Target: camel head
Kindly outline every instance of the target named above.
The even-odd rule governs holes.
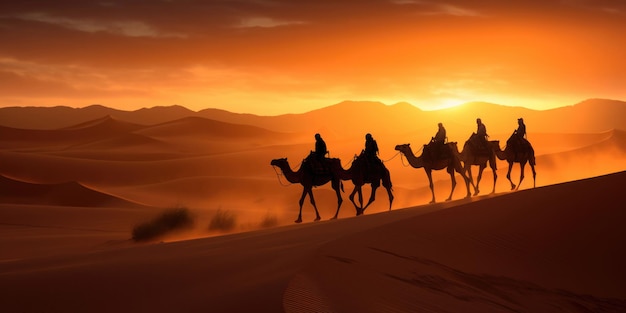
[[[411,151],[410,144],[399,144],[401,145],[396,145],[395,150],[399,151],[406,154],[406,152]]]
[[[280,167],[284,166],[288,164],[287,158],[280,158],[278,159],[273,159],[270,164],[273,166],[277,166]]]

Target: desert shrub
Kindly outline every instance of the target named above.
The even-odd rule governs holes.
[[[274,227],[278,225],[278,219],[276,216],[269,213],[265,215],[260,224],[261,227],[266,228]]]
[[[229,231],[235,228],[236,224],[236,216],[231,212],[218,209],[214,216],[212,218],[209,225],[209,230],[214,231]]]
[[[133,240],[138,241],[147,241],[155,239],[175,230],[179,230],[191,227],[193,224],[193,219],[187,208],[173,208],[165,211],[151,221],[138,225],[133,228],[132,235]]]

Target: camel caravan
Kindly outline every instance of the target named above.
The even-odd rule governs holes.
[[[432,171],[445,170],[450,176],[452,186],[447,201],[451,200],[456,186],[455,172],[461,175],[467,192],[465,198],[471,198],[470,185],[475,189],[473,195],[478,195],[482,174],[488,163],[493,173],[493,187],[490,193],[495,193],[497,178],[496,158],[508,162],[507,178],[511,185],[511,190],[517,190],[523,181],[525,165],[529,163],[533,176],[533,189],[536,185],[535,158],[533,146],[526,138],[526,128],[522,118],[518,118],[518,127],[508,139],[503,151],[498,140],[488,140],[485,126],[479,117],[477,121],[477,129],[463,145],[463,151],[459,150],[456,142],[448,142],[445,128],[442,123],[438,123],[438,131],[428,144],[424,144],[420,149],[422,155],[416,156],[409,143],[396,145],[395,150],[407,159],[410,165],[415,168],[423,168],[427,176],[432,196],[430,203],[435,203],[435,197]],[[382,185],[387,191],[390,211],[394,198],[390,173],[383,161],[378,158],[378,144],[368,132],[365,137],[365,148],[353,159],[349,168],[345,170],[339,158],[327,157],[328,152],[326,144],[320,134],[315,134],[315,149],[302,161],[298,170],[294,171],[286,158],[273,159],[270,164],[280,170],[287,181],[293,184],[301,184],[303,188],[299,203],[299,213],[295,223],[302,223],[302,208],[307,194],[316,214],[315,222],[321,218],[313,195],[312,188],[330,183],[337,196],[337,208],[332,220],[337,218],[342,204],[343,180],[351,180],[354,186],[349,198],[355,207],[357,216],[363,214],[369,205],[375,201],[376,191]],[[521,172],[517,185],[512,182],[510,175],[514,163],[519,163]],[[363,200],[362,187],[366,184],[371,184],[371,194],[366,204]],[[472,174],[472,166],[479,166],[478,175],[475,184]],[[358,203],[354,198],[358,194]]]

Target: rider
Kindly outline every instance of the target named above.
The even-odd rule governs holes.
[[[526,136],[526,126],[525,126],[523,118],[518,118],[518,128],[516,129],[511,137],[511,142],[513,150],[513,151],[517,156],[517,153],[530,146],[530,143],[527,141]]]
[[[526,138],[526,127],[524,123],[523,118],[519,118],[518,121],[518,126],[517,130],[515,130],[514,134],[517,135],[518,139],[522,140]]]
[[[315,146],[315,153],[314,151],[317,160],[321,162],[324,158],[327,153],[328,153],[326,144],[319,133],[316,133],[315,136],[316,141]]]
[[[438,130],[436,134],[431,140],[430,146],[434,147],[431,151],[431,155],[433,159],[437,159],[441,156],[446,139],[446,130],[441,122],[439,123],[438,124]]]
[[[325,157],[328,153],[326,144],[319,133],[316,133],[315,136],[316,141],[315,144],[315,150],[312,152],[313,158],[311,158],[311,164],[317,172],[324,172],[326,167]]]
[[[378,157],[379,149],[376,141],[372,136],[370,133],[367,133],[365,137],[365,143],[364,156],[365,154],[367,160],[372,164],[377,164],[382,162]]]
[[[433,137],[432,138],[431,142],[443,145],[445,143],[446,137],[446,130],[441,122],[439,123],[438,124],[438,130],[435,136]]]
[[[488,137],[485,124],[483,124],[481,119],[477,118],[476,122],[477,124],[477,128],[476,135],[477,141],[482,148],[486,148],[487,146],[487,137]]]

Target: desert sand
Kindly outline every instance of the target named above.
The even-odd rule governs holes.
[[[626,174],[622,172],[603,177],[474,199],[401,209],[362,216],[200,239],[158,244],[134,245],[120,243],[104,247],[45,257],[4,260],[0,264],[3,310],[10,312],[134,312],[138,311],[161,312],[356,312],[555,312],[623,312],[626,308],[626,254],[623,248],[626,243],[626,215],[620,193]]]
[[[313,189],[323,221],[313,222],[315,215],[307,198],[303,208],[303,224],[295,224],[301,185],[289,184],[269,160],[286,156],[295,170],[312,147],[315,130],[323,133],[333,157],[340,158],[345,168],[362,148],[364,128],[342,132],[322,122],[289,132],[278,121],[285,117],[262,118],[243,114],[235,124],[232,116],[220,111],[223,120],[204,117],[173,107],[170,121],[141,110],[142,118],[130,119],[130,113],[97,108],[103,115],[85,120],[65,119],[68,124],[48,129],[3,125],[0,136],[0,311],[7,312],[506,312],[626,312],[626,227],[626,214],[621,193],[626,176],[626,132],[614,126],[623,115],[596,113],[607,122],[587,121],[572,132],[557,132],[542,121],[529,136],[537,155],[537,189],[528,168],[519,191],[511,192],[506,176],[507,163],[499,160],[495,195],[487,193],[494,184],[491,168],[484,171],[479,195],[466,199],[460,176],[451,201],[443,202],[450,191],[450,177],[442,171],[434,172],[436,204],[427,204],[431,195],[424,170],[411,167],[392,147],[409,142],[416,151],[431,137],[430,130],[417,131],[410,125],[374,134],[393,181],[395,200],[390,211],[384,188],[379,189],[375,203],[360,217],[347,197],[354,185],[344,180],[343,204],[337,220],[329,220],[336,211],[336,197],[328,185]],[[144,242],[132,241],[132,228],[159,215],[165,208],[187,208],[194,219],[193,227]],[[472,126],[450,123],[450,138],[461,143],[473,132]],[[227,212],[236,223],[229,229],[208,229],[220,212]],[[494,128],[490,139],[506,141],[508,125]],[[519,166],[515,164],[511,176],[516,185],[519,180]],[[440,116],[422,118],[433,126]],[[345,109],[346,103],[322,112]],[[319,116],[321,112],[311,112],[307,118]],[[548,121],[555,112],[544,112]],[[390,107],[408,112],[409,107]]]

